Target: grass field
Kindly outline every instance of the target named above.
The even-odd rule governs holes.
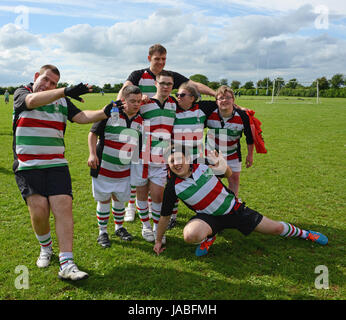
[[[0,135],[3,151],[0,156],[0,250],[2,258],[0,265],[0,300],[26,299],[109,299],[113,300],[141,299],[148,300],[223,299],[227,300],[246,299],[289,299],[345,299],[345,245],[346,227],[345,223],[346,183],[346,99],[321,99],[321,104],[305,104],[300,100],[294,100],[289,103],[267,104],[264,99],[241,97],[236,103],[255,110],[261,122],[268,154],[255,154],[253,168],[242,170],[239,196],[247,205],[273,219],[287,221],[303,228],[320,231],[329,237],[329,243],[325,248],[307,241],[269,236],[254,233],[247,237],[234,230],[226,230],[219,235],[208,256],[198,259],[194,254],[195,246],[184,243],[181,231],[192,214],[180,203],[178,217],[178,226],[167,233],[167,250],[158,257],[153,252],[153,245],[144,241],[141,236],[141,224],[138,218],[132,223],[125,223],[125,227],[136,237],[131,243],[122,242],[113,235],[111,248],[103,250],[96,243],[98,231],[95,213],[96,204],[91,194],[91,180],[87,163],[88,154],[87,135],[91,125],[68,124],[66,134],[66,157],[69,161],[74,193],[74,256],[79,267],[89,273],[89,279],[75,283],[65,282],[58,279],[58,251],[53,216],[51,219],[54,253],[51,265],[43,270],[37,268],[35,263],[39,252],[39,246],[32,230],[27,208],[18,191],[12,171],[12,102],[6,106],[1,95],[0,108]],[[85,109],[98,109],[115,97],[91,94],[85,97],[86,103],[77,105]],[[315,289],[315,267],[324,265],[328,268],[329,289]],[[29,270],[29,289],[16,289],[15,282],[19,275],[14,271],[19,264]],[[109,223],[109,232],[113,233],[113,224]]]

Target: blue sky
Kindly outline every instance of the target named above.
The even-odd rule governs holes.
[[[237,79],[243,83],[250,80],[255,81],[268,76],[272,78],[279,76],[287,80],[295,78],[302,82],[312,81],[321,76],[329,78],[336,73],[346,73],[346,5],[335,0],[293,0],[289,1],[267,0],[222,0],[218,1],[152,0],[90,1],[44,0],[6,1],[0,0],[0,86],[17,85],[31,81],[34,73],[43,64],[52,63],[58,66],[62,74],[61,81],[76,83],[81,81],[97,84],[124,82],[131,71],[148,66],[147,53],[149,46],[155,43],[162,43],[168,51],[166,68],[179,72],[188,77],[197,73],[205,74],[211,82],[225,78],[230,82]]]

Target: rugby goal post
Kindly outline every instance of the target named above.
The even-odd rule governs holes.
[[[285,96],[281,94],[280,94],[282,90],[284,87],[281,80],[274,79],[273,82],[271,101],[267,103],[272,104],[279,101],[281,102],[286,101],[286,103],[308,103],[312,104],[316,103],[316,104],[320,103],[319,92],[319,84],[317,80],[316,82],[316,87],[311,87],[310,85],[310,89],[315,91],[315,92],[314,96],[308,96],[310,97],[302,96]],[[299,82],[299,84],[310,84],[311,86],[311,82]]]

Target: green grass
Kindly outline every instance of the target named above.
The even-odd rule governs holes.
[[[98,232],[95,214],[96,205],[91,194],[91,180],[87,163],[88,154],[87,137],[91,125],[68,124],[66,134],[66,155],[71,171],[74,195],[74,256],[79,267],[89,273],[89,279],[76,283],[65,282],[58,279],[58,252],[53,216],[51,220],[55,256],[50,266],[43,270],[36,267],[35,262],[40,251],[32,229],[27,208],[18,191],[12,171],[12,134],[11,130],[12,104],[6,105],[0,100],[0,136],[3,150],[0,157],[0,250],[2,257],[0,265],[0,299],[151,299],[227,299],[345,299],[345,245],[346,161],[346,99],[323,99],[321,104],[303,104],[298,100],[292,103],[267,104],[264,99],[242,97],[236,102],[245,107],[253,108],[261,121],[268,154],[255,154],[253,167],[242,171],[239,196],[250,207],[273,219],[287,221],[304,228],[320,231],[329,236],[329,244],[325,248],[307,241],[269,236],[254,233],[247,237],[234,230],[225,230],[218,237],[207,257],[197,258],[194,254],[195,246],[184,243],[182,236],[183,227],[192,215],[183,204],[179,206],[178,227],[167,232],[167,250],[157,257],[152,250],[153,245],[144,241],[141,236],[141,224],[137,216],[135,222],[124,224],[136,238],[128,244],[112,236],[112,248],[103,250],[95,243]],[[315,268],[319,265],[327,265],[329,272],[329,290],[319,290],[315,288]],[[97,109],[109,102],[113,96],[93,94],[85,97],[86,105],[78,104],[81,108]],[[25,265],[29,271],[29,289],[15,289],[16,274],[14,269],[19,265]],[[113,233],[113,224],[109,223],[109,231]],[[245,141],[243,137],[244,154],[246,156]]]

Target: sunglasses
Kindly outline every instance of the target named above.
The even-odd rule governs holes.
[[[189,95],[185,93],[176,93],[176,97],[179,97],[177,98],[181,97],[182,98],[186,96],[186,95],[191,96],[189,93]]]

